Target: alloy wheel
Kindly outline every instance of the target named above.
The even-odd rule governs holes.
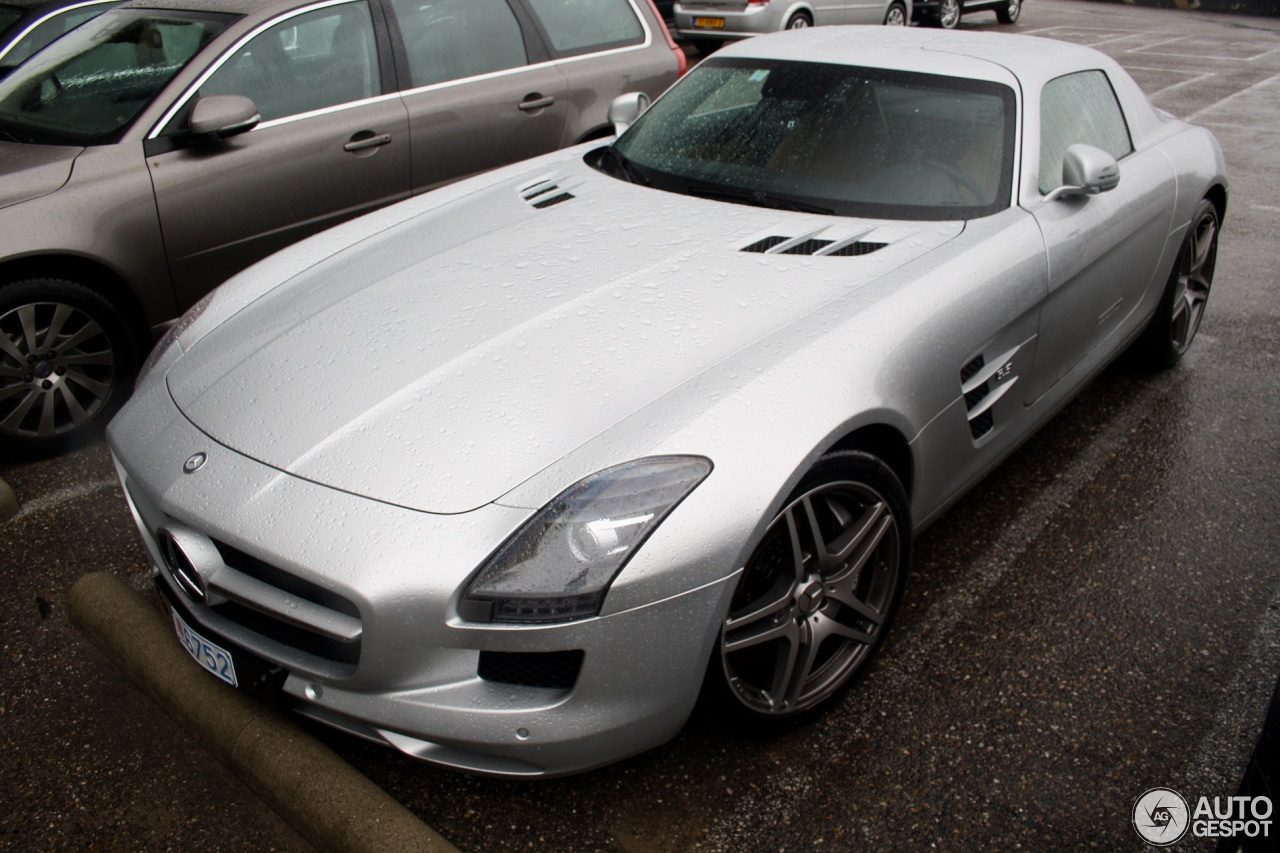
[[[826,699],[855,674],[874,652],[885,630],[901,585],[904,553],[901,528],[892,505],[875,487],[855,480],[835,480],[818,485],[792,500],[771,523],[759,548],[748,562],[723,627],[721,658],[729,690],[748,710],[763,716],[785,716],[811,709]]]

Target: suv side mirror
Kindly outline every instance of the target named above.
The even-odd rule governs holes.
[[[625,93],[617,97],[611,102],[608,112],[608,119],[613,126],[615,135],[620,136],[630,127],[649,106],[651,102],[649,96],[642,92]]]
[[[1097,194],[1114,189],[1119,184],[1120,176],[1118,163],[1110,154],[1098,148],[1085,144],[1073,144],[1068,147],[1064,155],[1063,168],[1064,185],[1054,190],[1046,197],[1046,201],[1053,201],[1061,198]]]
[[[191,112],[189,122],[189,130],[192,136],[199,137],[212,141],[217,141],[249,131],[259,123],[260,115],[256,106],[250,98],[238,95],[214,95],[198,99]]]

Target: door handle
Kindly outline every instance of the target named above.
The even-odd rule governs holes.
[[[542,109],[551,106],[556,102],[554,96],[542,96],[539,94],[535,93],[527,96],[523,101],[519,103],[518,108],[523,111],[529,112]]]
[[[390,133],[376,134],[371,131],[363,131],[352,136],[350,141],[343,145],[344,152],[355,152],[384,145],[390,143],[392,138]]]

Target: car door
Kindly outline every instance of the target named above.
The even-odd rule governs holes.
[[[225,54],[148,143],[148,162],[178,302],[183,307],[245,266],[289,244],[359,214],[410,195],[408,116],[380,66],[375,21],[366,0],[308,6],[263,25]],[[262,122],[249,132],[218,142],[197,142],[184,137],[187,116],[198,97],[228,94],[250,97],[258,107]]]
[[[1169,232],[1176,188],[1170,163],[1158,150],[1134,151],[1124,116],[1104,71],[1077,72],[1048,82],[1041,93],[1039,197],[1025,204],[1037,221],[1045,241],[1049,273],[1049,293],[1042,311],[1034,371],[1025,393],[1029,405],[1077,366],[1106,354],[1097,348],[1112,344],[1146,292]],[[1067,146],[1082,142],[1106,150],[1119,161],[1121,177],[1117,188],[1100,194],[1045,201],[1042,197],[1062,184],[1062,162]]]
[[[567,112],[565,78],[554,65],[545,61],[545,51],[527,23],[523,25],[508,0],[389,0],[396,28],[399,57],[397,68],[409,117],[412,146],[412,183],[416,193],[468,175],[551,151],[562,146]]]

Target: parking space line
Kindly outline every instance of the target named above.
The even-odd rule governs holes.
[[[118,482],[114,479],[103,479],[68,487],[51,492],[29,501],[23,502],[19,510],[7,523],[14,524],[31,515],[48,512],[66,503],[84,498],[106,489],[118,487]]]
[[[1198,83],[1215,76],[1214,72],[1204,72],[1193,75],[1182,81],[1170,84],[1159,89],[1147,92],[1149,98],[1153,98],[1158,95],[1174,91],[1183,87]],[[1130,72],[1149,72],[1166,76],[1170,73],[1169,69],[1149,67],[1126,65],[1126,70]]]
[[[1229,95],[1205,107],[1186,117],[1185,121],[1194,122],[1206,113],[1210,111],[1267,86],[1277,83],[1280,79],[1280,75],[1275,75]]]

